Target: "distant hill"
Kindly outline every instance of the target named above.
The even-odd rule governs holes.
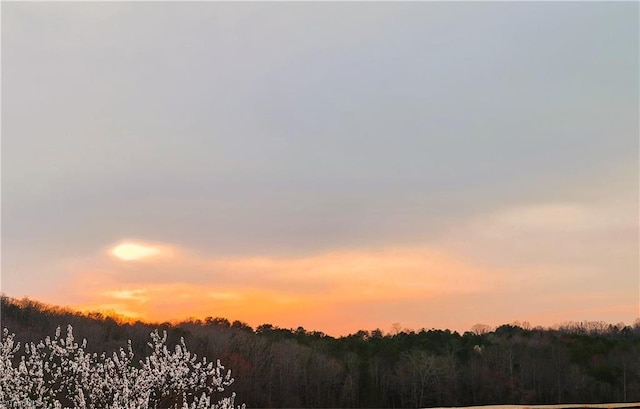
[[[55,333],[56,327],[72,324],[76,339],[87,339],[88,351],[113,352],[131,340],[135,356],[147,356],[149,333],[156,329],[167,331],[169,345],[176,344],[182,336],[191,351],[211,359],[219,359],[233,372],[238,401],[247,403],[248,407],[274,408],[303,407],[433,407],[511,404],[526,406],[548,404],[627,402],[640,402],[640,319],[633,326],[611,325],[602,322],[570,323],[555,329],[529,328],[513,324],[461,334],[447,330],[402,331],[387,335],[379,330],[362,330],[347,336],[336,338],[302,328],[286,329],[267,324],[253,328],[243,322],[211,317],[172,324],[137,322],[98,313],[85,314],[27,299],[19,300],[2,295],[0,307],[0,325],[16,335],[16,341],[38,341]]]

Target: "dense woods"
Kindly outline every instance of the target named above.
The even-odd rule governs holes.
[[[624,402],[640,401],[640,319],[633,326],[615,325],[598,322],[568,323],[553,329],[531,328],[526,324],[513,323],[493,329],[480,325],[463,334],[447,330],[423,329],[418,331],[398,330],[388,334],[378,329],[336,338],[302,328],[286,329],[267,324],[253,328],[242,322],[210,317],[202,320],[192,319],[178,324],[130,322],[98,313],[83,314],[25,299],[19,300],[2,296],[0,325],[16,335],[16,341],[37,341],[54,332],[57,326],[72,325],[77,339],[86,338],[90,351],[111,353],[124,346],[130,339],[135,356],[146,356],[150,333],[156,329],[168,331],[168,345],[177,345],[182,336],[191,351],[212,360],[219,359],[233,371],[235,382],[232,388],[237,394],[237,400],[251,407],[399,407],[460,406],[487,404],[532,404]]]

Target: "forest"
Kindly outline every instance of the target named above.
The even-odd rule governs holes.
[[[72,325],[77,339],[86,339],[89,352],[114,352],[126,345],[129,339],[136,357],[147,354],[149,334],[156,330],[167,331],[167,345],[174,346],[183,338],[190,351],[210,360],[218,359],[233,372],[233,388],[238,400],[253,408],[331,408],[336,407],[365,408],[403,408],[497,404],[540,404],[630,402],[640,401],[640,318],[632,325],[597,322],[569,322],[552,328],[532,327],[526,323],[510,323],[495,328],[479,325],[462,334],[443,329],[397,330],[386,333],[379,329],[363,330],[338,338],[300,327],[291,329],[265,324],[253,328],[245,323],[214,316],[175,323],[149,323],[129,320],[100,313],[81,313],[27,299],[17,299],[2,295],[0,309],[0,325],[16,335],[16,342],[38,341],[55,332],[58,326]]]

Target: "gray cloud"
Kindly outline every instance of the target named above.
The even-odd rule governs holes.
[[[5,286],[21,277],[17,272],[44,266],[53,258],[88,254],[125,236],[164,241],[215,254],[307,254],[341,248],[432,242],[453,225],[511,203],[582,200],[591,180],[618,178],[614,164],[638,170],[638,68],[637,4],[631,3],[402,3],[197,3],[13,3],[2,6],[3,257]]]

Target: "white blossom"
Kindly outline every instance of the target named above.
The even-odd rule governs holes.
[[[24,355],[16,356],[21,344],[14,342],[15,335],[4,329],[0,343],[0,408],[10,404],[36,408],[119,409],[151,409],[160,408],[183,409],[234,409],[235,392],[216,401],[212,397],[232,384],[231,372],[224,369],[219,360],[214,364],[204,358],[200,360],[188,350],[183,339],[171,352],[166,344],[167,334],[160,335],[157,330],[151,333],[151,340],[148,344],[152,351],[149,356],[139,361],[140,367],[132,365],[134,356],[130,340],[125,348],[121,348],[111,356],[85,353],[86,339],[79,345],[75,341],[72,328],[69,324],[66,337],[61,339],[60,326],[56,330],[54,339],[47,337],[39,343],[28,343],[24,345]]]

